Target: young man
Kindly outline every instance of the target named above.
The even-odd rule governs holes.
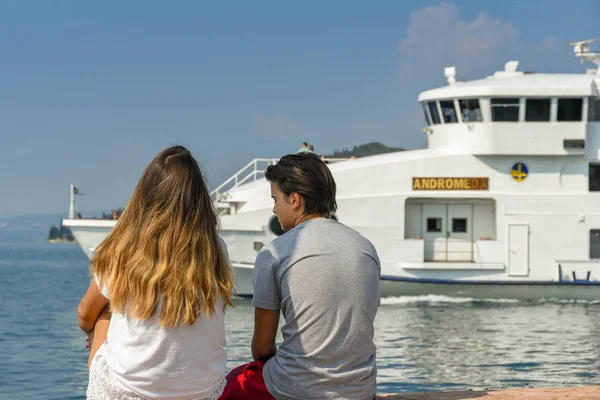
[[[252,354],[255,361],[231,372],[228,378],[229,384],[222,398],[227,400],[239,398],[293,400],[326,399],[373,399],[376,391],[376,348],[373,342],[374,322],[380,295],[380,264],[374,247],[368,240],[350,228],[329,218],[336,210],[336,185],[328,166],[315,154],[304,153],[284,156],[276,165],[268,167],[265,174],[270,183],[275,212],[285,233],[261,250],[257,257],[254,270],[254,288],[255,326],[252,344]],[[282,326],[283,342],[278,350],[275,341],[281,311],[286,322]]]
[[[302,153],[307,152],[309,151],[308,147],[308,143],[306,142],[302,142],[302,146],[301,147],[298,151],[298,153]]]

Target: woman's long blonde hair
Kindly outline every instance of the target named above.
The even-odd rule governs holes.
[[[212,315],[220,299],[223,306],[232,305],[230,297],[233,293],[233,273],[218,235],[218,220],[200,168],[188,150],[180,145],[164,150],[153,159],[144,172],[128,204],[114,229],[97,249],[91,263],[91,273],[99,278],[101,285],[108,284],[111,309],[141,320],[149,319],[154,315],[161,300],[159,323],[167,328],[193,324],[201,314]]]

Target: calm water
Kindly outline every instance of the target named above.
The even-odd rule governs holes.
[[[378,348],[379,392],[423,391],[533,386],[600,385],[600,302],[583,303],[548,301],[530,302],[461,300],[432,297],[385,299],[376,319],[376,341]],[[45,232],[3,232],[0,228],[0,398],[37,399],[83,399],[87,382],[85,336],[79,331],[76,321],[75,309],[89,282],[87,260],[76,244],[45,244]],[[231,367],[251,360],[249,348],[252,329],[252,307],[245,301],[227,313],[228,349]]]

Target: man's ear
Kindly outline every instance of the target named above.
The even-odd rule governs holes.
[[[300,194],[296,192],[292,192],[290,195],[290,199],[292,200],[293,209],[295,210],[299,208],[302,208],[303,204],[303,200]]]

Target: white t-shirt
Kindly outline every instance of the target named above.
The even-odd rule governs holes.
[[[143,397],[154,399],[187,400],[204,398],[209,396],[220,387],[225,378],[227,355],[224,349],[226,343],[224,321],[223,302],[219,301],[215,306],[215,313],[209,317],[201,316],[194,324],[175,328],[164,328],[158,322],[160,304],[153,318],[141,321],[117,312],[113,312],[110,323],[107,337],[106,352],[107,365],[121,383]],[[108,299],[108,289],[105,284],[101,289],[102,294]]]

